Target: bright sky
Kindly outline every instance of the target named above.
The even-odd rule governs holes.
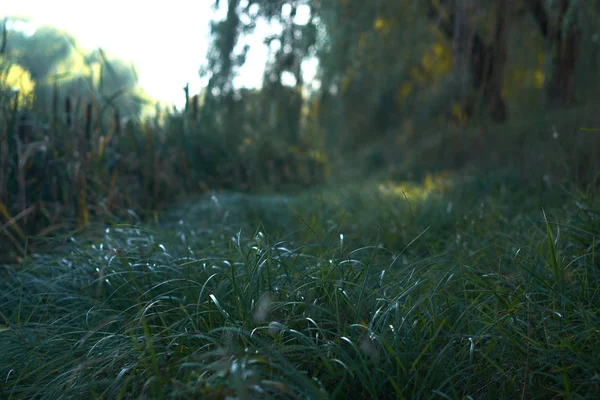
[[[0,18],[13,15],[31,18],[37,24],[53,25],[70,33],[77,39],[81,47],[90,49],[101,47],[109,53],[135,62],[140,84],[151,96],[168,104],[176,103],[179,107],[183,102],[183,87],[189,81],[191,94],[198,92],[201,86],[198,71],[205,58],[209,43],[209,21],[213,13],[211,6],[213,0],[171,0],[167,1],[129,0],[104,0],[100,3],[78,0],[25,0],[9,1],[3,0],[0,10]],[[266,51],[261,44],[252,48],[239,80],[246,86],[255,86],[261,83]]]

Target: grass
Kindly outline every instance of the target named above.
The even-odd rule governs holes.
[[[180,112],[162,109],[158,106],[154,117],[127,116],[117,102],[128,90],[122,88],[111,94],[105,93],[102,84],[105,72],[113,69],[109,60],[104,59],[99,75],[89,71],[87,90],[69,90],[67,84],[40,82],[48,93],[31,104],[23,93],[12,90],[4,78],[14,65],[0,57],[0,263],[20,261],[26,253],[23,243],[28,236],[47,237],[86,228],[90,223],[146,220],[174,200],[190,194],[222,189],[245,191],[288,186],[309,186],[323,182],[327,158],[302,142],[294,147],[284,142],[277,132],[267,136],[266,122],[249,123],[248,99],[237,103],[239,119],[228,119],[245,129],[229,129],[225,136],[223,124],[209,125],[199,114],[206,114],[215,119],[225,110],[201,111],[198,104],[198,96],[186,99],[185,111]],[[146,105],[148,100],[136,97],[135,93],[128,93],[129,100]]]
[[[98,227],[96,236],[74,236],[55,253],[31,254],[21,266],[0,269],[0,398],[14,399],[37,398],[240,398],[354,398],[444,398],[448,399],[507,398],[593,398],[600,388],[600,274],[597,256],[600,209],[592,194],[518,185],[517,180],[498,177],[427,178],[423,184],[373,183],[310,190],[294,196],[241,194],[222,192],[178,205],[155,225]]]

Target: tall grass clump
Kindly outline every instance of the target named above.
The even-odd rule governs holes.
[[[374,184],[314,190],[298,196],[274,195],[224,194],[191,202],[169,214],[161,225],[146,227],[116,224],[91,243],[69,244],[59,256],[37,255],[18,270],[0,270],[0,373],[2,398],[310,398],[593,398],[598,391],[599,317],[598,206],[591,195],[565,196],[551,201],[535,199],[517,201],[488,179],[462,183],[432,178],[429,185]]]
[[[119,105],[120,99],[127,94],[129,100],[146,104],[150,101],[147,97],[127,92],[134,89],[124,87],[109,93],[103,86],[103,81],[112,71],[111,62],[100,49],[101,68],[91,69],[89,76],[72,78],[74,82],[45,84],[40,91],[48,102],[25,99],[20,91],[14,90],[3,80],[14,65],[4,58],[0,59],[0,235],[0,262],[22,260],[27,254],[25,242],[29,240],[28,247],[37,244],[31,237],[44,238],[88,227],[92,222],[138,221],[154,217],[168,202],[180,199],[185,195],[217,189],[233,189],[245,191],[289,185],[312,185],[322,180],[323,161],[315,159],[308,146],[292,148],[272,139],[258,140],[256,132],[260,127],[252,125],[249,132],[223,134],[223,127],[217,123],[217,111],[208,117],[214,123],[202,119],[199,95],[190,97],[186,87],[186,105],[183,111],[167,110],[158,106],[154,116],[124,115]],[[247,101],[240,99],[235,104],[243,118],[247,118]],[[71,90],[69,84],[82,79],[87,82],[87,90]]]

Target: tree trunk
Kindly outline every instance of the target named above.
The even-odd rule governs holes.
[[[483,94],[483,100],[490,115],[491,119],[495,122],[503,122],[507,120],[507,114],[506,105],[502,95],[504,72],[507,59],[508,47],[508,31],[510,7],[512,0],[498,0],[496,14],[496,22],[494,38],[494,42],[487,49],[487,58],[485,61],[485,79],[481,83]]]
[[[550,76],[546,84],[547,103],[550,108],[569,107],[573,105],[575,100],[574,86],[573,81],[581,35],[579,27],[574,23],[565,26],[565,20],[571,4],[569,0],[559,0],[557,7],[557,16],[554,23],[550,22],[550,17],[543,0],[526,0],[527,4],[536,21],[541,34],[545,37],[547,41],[551,59]]]
[[[441,20],[440,13],[434,6],[430,6],[430,17],[437,19],[441,30],[453,42],[453,73],[458,85],[458,91],[457,96],[463,104],[463,111],[468,115],[474,115],[476,108],[488,115],[493,122],[505,122],[508,118],[506,106],[502,93],[504,80],[503,76],[507,58],[507,48],[509,21],[512,0],[498,0],[496,7],[495,30],[493,42],[489,44],[484,43],[483,39],[468,20],[478,3],[473,0],[457,0],[453,4],[450,21]]]
[[[565,35],[564,39],[559,40],[555,40],[553,53],[551,78],[547,87],[548,104],[552,107],[564,106],[569,107],[573,105],[575,100],[574,86],[573,81],[580,38],[578,33],[570,32]]]
[[[471,26],[468,22],[469,9],[468,0],[456,0],[454,12],[454,20],[451,26],[451,31],[446,33],[452,41],[453,67],[453,77],[457,79],[458,89],[457,97],[463,101],[466,100],[472,88],[471,81],[477,74],[473,69],[475,60],[474,56],[476,53],[473,47],[476,34]]]

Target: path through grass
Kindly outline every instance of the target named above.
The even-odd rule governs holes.
[[[600,209],[591,196],[509,184],[506,179],[463,178],[459,181],[429,179],[424,186],[374,183],[316,190],[295,196],[222,193],[179,205],[157,225],[141,227],[125,225],[108,227],[100,237],[76,237],[57,254],[35,255],[23,266],[0,269],[0,399],[108,398],[231,398],[350,399],[433,398],[593,398],[600,390],[600,265],[597,254],[600,229]]]

